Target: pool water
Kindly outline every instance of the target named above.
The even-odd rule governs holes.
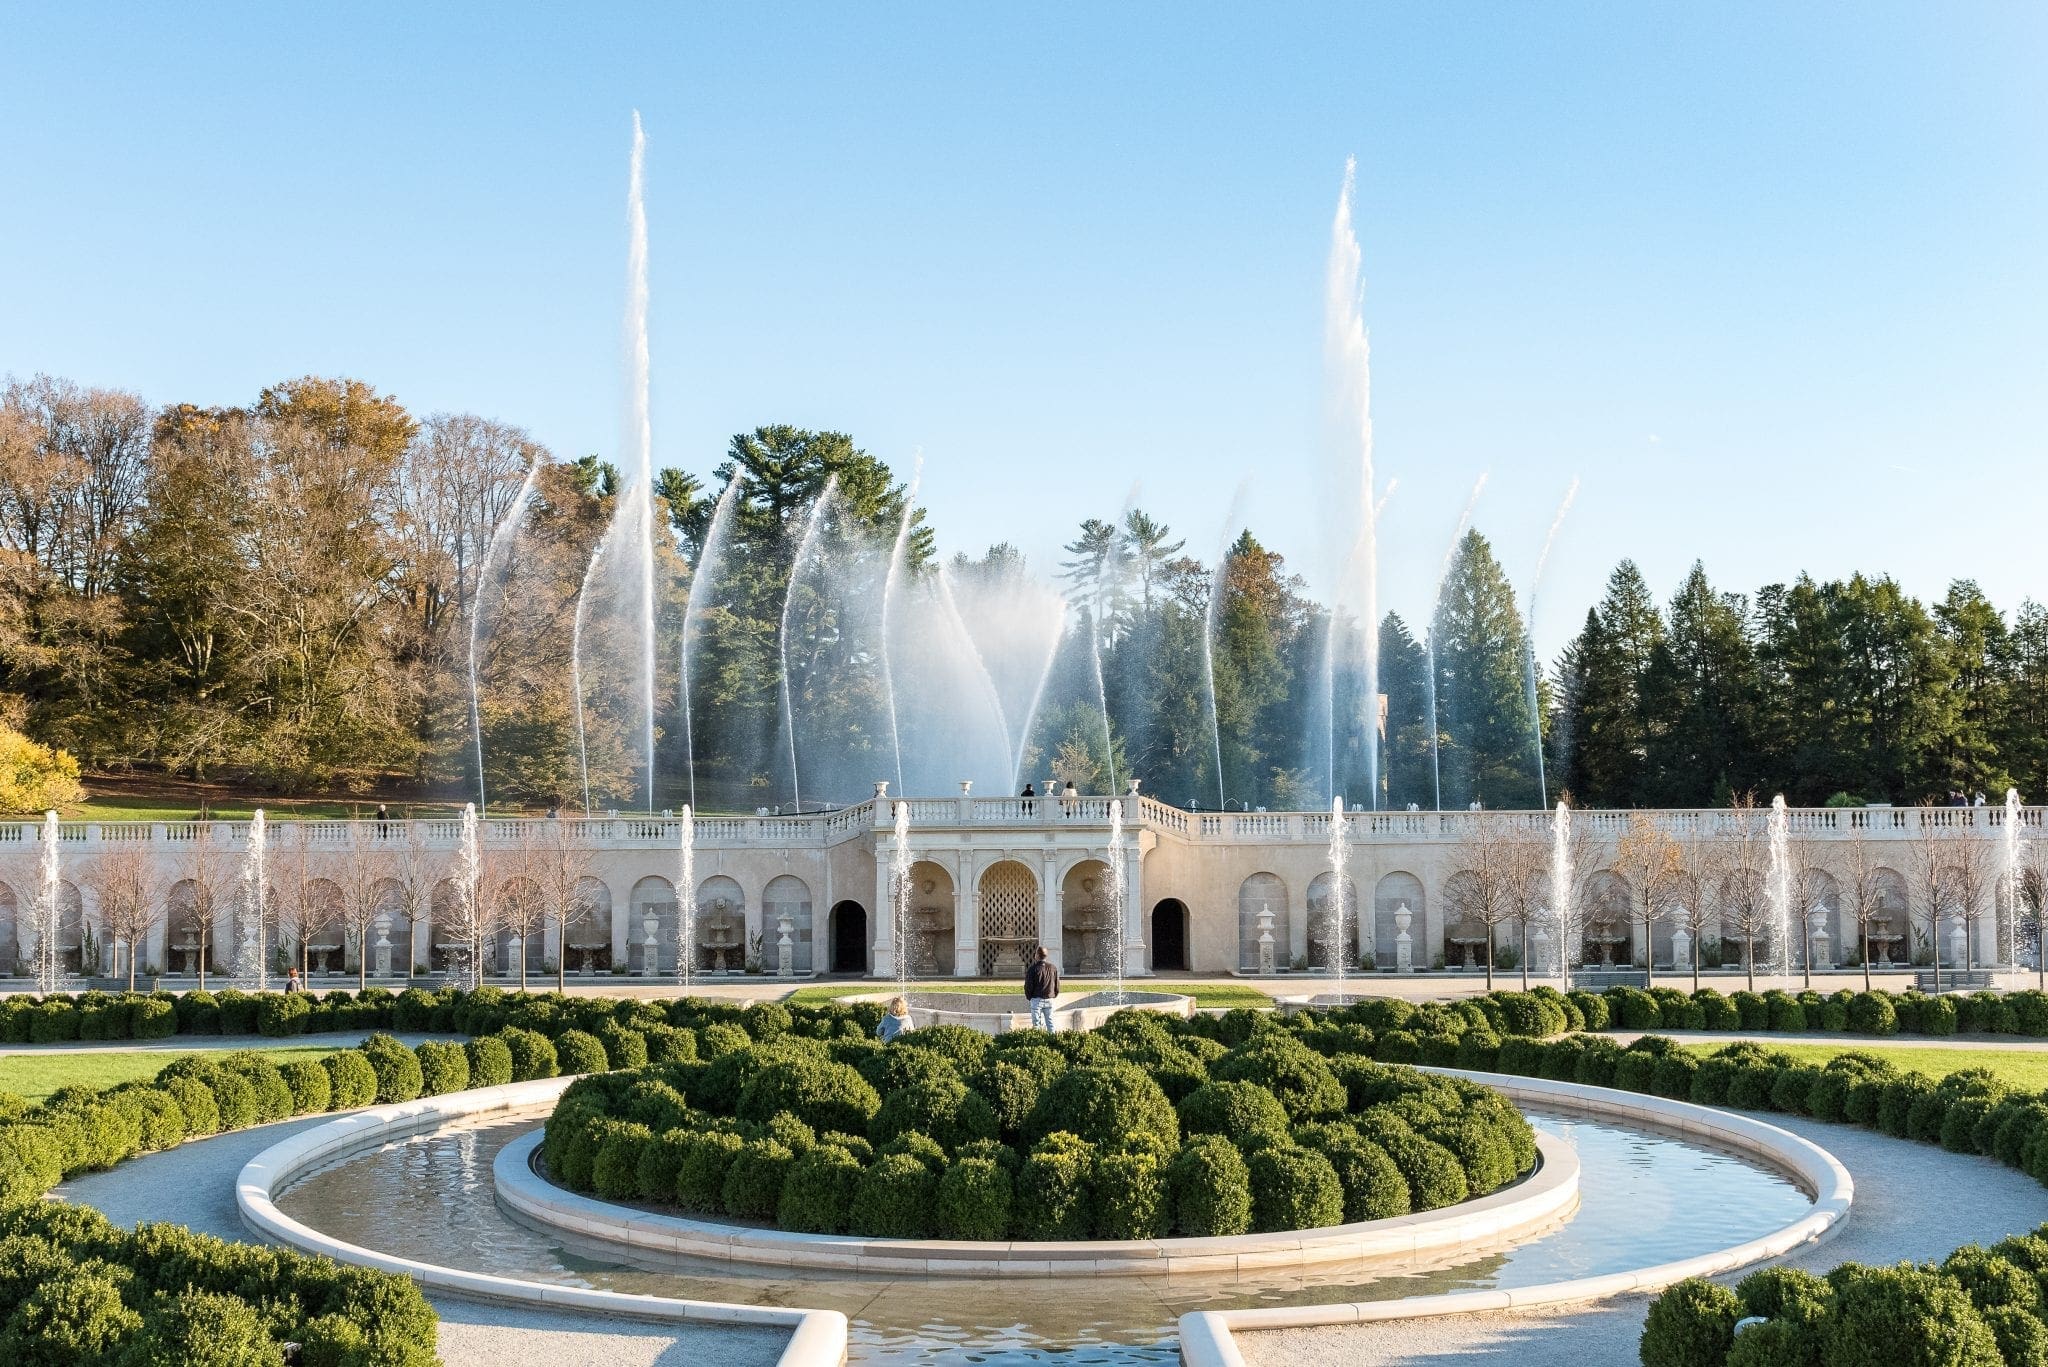
[[[545,1111],[434,1132],[367,1152],[307,1176],[281,1194],[277,1203],[290,1216],[346,1242],[465,1270],[634,1293],[718,1301],[842,1310],[852,1322],[850,1361],[865,1364],[975,1363],[1003,1367],[1174,1363],[1174,1321],[1189,1310],[1389,1299],[1454,1291],[1525,1286],[1639,1268],[1725,1248],[1788,1225],[1810,1208],[1810,1198],[1785,1176],[1744,1157],[1664,1132],[1565,1114],[1528,1110],[1531,1124],[1574,1145],[1581,1160],[1581,1205],[1566,1221],[1505,1251],[1364,1273],[1350,1266],[1169,1277],[930,1279],[782,1270],[625,1252],[609,1245],[583,1245],[520,1223],[497,1207],[490,1170],[501,1146],[537,1127]]]

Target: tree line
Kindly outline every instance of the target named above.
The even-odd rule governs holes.
[[[631,691],[594,650],[577,678],[571,643],[619,629],[578,613],[621,481],[598,455],[560,461],[518,426],[470,414],[416,415],[361,380],[307,376],[269,386],[244,407],[151,406],[134,394],[40,375],[0,385],[0,723],[77,757],[88,771],[136,770],[237,781],[270,792],[473,791],[480,776],[495,798],[539,805],[589,788],[611,806],[631,796],[639,758],[625,717],[592,702]],[[1360,630],[1315,601],[1281,554],[1247,530],[1210,566],[1141,508],[1083,523],[1052,573],[1071,606],[1022,748],[1022,772],[1104,792],[1134,777],[1161,799],[1196,806],[1320,807],[1336,787],[1353,807],[1527,807],[1568,795],[1584,806],[1725,806],[1739,794],[1783,791],[1792,802],[1941,800],[1953,793],[2041,792],[2048,774],[2048,613],[2031,601],[2007,619],[1967,580],[1927,607],[1885,577],[1769,585],[1748,596],[1716,590],[1698,565],[1664,606],[1626,560],[1557,661],[1538,666],[1512,585],[1478,531],[1463,538],[1428,621],[1379,621],[1380,703],[1326,703],[1323,654],[1333,634]],[[657,695],[678,698],[687,603],[720,492],[732,495],[718,584],[688,619],[695,736],[659,717],[660,806],[677,801],[693,767],[712,807],[780,804],[777,716],[799,713],[806,743],[837,747],[869,778],[887,775],[876,699],[887,683],[847,604],[791,578],[816,500],[833,491],[830,537],[899,546],[901,573],[982,583],[1029,576],[1011,545],[949,557],[903,481],[845,434],[769,425],[735,436],[706,480],[676,468],[657,474]],[[491,541],[533,476],[515,551],[490,567]],[[1365,789],[1365,747],[1379,746],[1380,791]],[[470,714],[470,642],[478,614],[476,717]],[[484,732],[481,776],[471,726]]]

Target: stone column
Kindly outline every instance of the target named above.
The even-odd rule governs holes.
[[[630,964],[630,943],[633,911],[629,884],[626,904],[623,908],[615,906],[610,925],[611,943],[611,963],[615,966],[626,966]]]
[[[1058,969],[1064,972],[1060,890],[1058,879],[1058,853],[1052,849],[1043,852],[1040,877],[1039,942],[1046,948],[1050,962]]]
[[[970,849],[961,852],[956,884],[955,960],[953,970],[956,976],[973,977],[979,974],[979,944],[981,924],[981,910],[979,886],[980,862],[974,850]]]
[[[1122,857],[1125,863],[1125,902],[1124,973],[1127,977],[1151,974],[1147,944],[1148,919],[1143,884],[1143,861],[1138,834],[1132,833],[1127,838]],[[1124,800],[1127,827],[1136,814],[1138,804],[1136,796]]]
[[[870,976],[877,979],[893,979],[896,975],[895,948],[893,930],[895,915],[891,871],[893,856],[893,835],[877,835],[875,856],[876,888],[871,926],[871,963]]]

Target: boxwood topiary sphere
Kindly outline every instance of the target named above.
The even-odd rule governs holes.
[[[1252,1212],[1249,1169],[1237,1147],[1221,1135],[1198,1135],[1190,1138],[1169,1166],[1167,1175],[1174,1225],[1182,1234],[1194,1237],[1236,1235],[1250,1231]]]
[[[1266,1031],[1232,1050],[1211,1066],[1211,1076],[1219,1080],[1253,1082],[1270,1090],[1294,1122],[1300,1123],[1342,1114],[1348,1107],[1347,1093],[1326,1062],[1289,1034]]]
[[[421,1093],[423,1082],[419,1061],[414,1052],[390,1036],[379,1034],[366,1039],[357,1049],[369,1063],[377,1078],[375,1099],[380,1104],[402,1103],[416,1099]]]
[[[744,1219],[773,1219],[780,1204],[783,1182],[795,1156],[789,1147],[772,1138],[746,1140],[732,1156],[721,1191],[722,1203],[727,1214]]]
[[[679,1167],[676,1194],[677,1202],[686,1209],[709,1214],[721,1213],[723,1209],[723,1191],[728,1168],[744,1142],[738,1135],[718,1132],[708,1132],[694,1136]]]
[[[467,1041],[463,1046],[469,1069],[470,1087],[479,1088],[505,1085],[513,1081],[513,1060],[512,1053],[503,1039],[495,1036],[484,1036]]]
[[[882,1105],[875,1089],[850,1066],[823,1060],[804,1059],[775,1063],[756,1074],[742,1089],[734,1112],[740,1119],[763,1123],[778,1112],[788,1112],[818,1131],[865,1132]]]
[[[562,1075],[584,1075],[607,1071],[610,1065],[604,1046],[595,1036],[583,1031],[571,1029],[556,1037],[554,1046]]]
[[[591,1186],[599,1196],[612,1200],[628,1200],[640,1195],[639,1166],[642,1154],[654,1137],[645,1125],[623,1122],[607,1122],[590,1161]]]
[[[121,1287],[132,1277],[126,1270],[99,1265],[68,1267],[37,1285],[15,1308],[0,1336],[0,1360],[23,1367],[67,1367],[71,1364],[99,1362],[142,1327],[142,1318],[124,1304]]]
[[[971,1084],[976,1092],[988,1100],[1000,1134],[1013,1137],[1021,1134],[1040,1095],[1040,1084],[1032,1073],[1014,1063],[992,1058],[975,1075]]]
[[[1138,1137],[1151,1138],[1170,1154],[1180,1143],[1179,1119],[1161,1087],[1138,1067],[1124,1062],[1070,1069],[1042,1091],[1025,1130],[1034,1139],[1062,1130],[1094,1144],[1114,1144]],[[1344,1090],[1324,1068],[1324,1074],[1340,1099]]]
[[[1873,1345],[1884,1345],[1887,1367],[2000,1367],[2003,1361],[1992,1332],[1959,1286],[1933,1273],[1905,1265],[1877,1269],[1848,1263],[1833,1270],[1828,1279],[1834,1290],[1833,1311],[1823,1327],[1823,1358],[1829,1365],[1867,1362]]]
[[[1290,1127],[1288,1112],[1271,1092],[1251,1081],[1210,1082],[1190,1093],[1180,1104],[1178,1111],[1181,1126],[1188,1135],[1205,1134],[1223,1135],[1242,1143],[1247,1136],[1262,1135],[1278,1140],[1286,1137]]]
[[[1694,1277],[1677,1283],[1651,1301],[1638,1349],[1642,1367],[1723,1367],[1734,1338],[1734,1323],[1742,1312],[1736,1295],[1726,1287]]]
[[[1013,1222],[1019,1237],[1030,1239],[1078,1239],[1087,1237],[1090,1226],[1090,1179],[1094,1165],[1094,1147],[1073,1135],[1062,1132],[1046,1136],[1025,1158],[1016,1180]]]
[[[889,1238],[927,1238],[934,1227],[937,1182],[927,1165],[907,1153],[882,1156],[856,1182],[851,1217],[853,1227],[874,1236]]]
[[[970,1240],[1001,1240],[1007,1236],[1011,1217],[1013,1186],[1011,1175],[995,1162],[987,1158],[967,1157],[954,1162],[940,1177],[937,1190],[938,1231],[943,1238]]]
[[[776,1219],[781,1228],[802,1232],[828,1234],[845,1233],[849,1228],[855,1187],[862,1174],[862,1164],[855,1155],[838,1145],[822,1144],[795,1158],[784,1177]]]
[[[329,1109],[332,1098],[332,1082],[329,1074],[320,1061],[313,1059],[300,1059],[287,1062],[279,1071],[292,1096],[294,1113],[302,1115],[324,1112]]]
[[[1156,1149],[1113,1149],[1099,1153],[1092,1179],[1095,1192],[1093,1211],[1093,1237],[1110,1240],[1149,1239],[1165,1236],[1170,1226],[1172,1212],[1164,1159]]]
[[[646,1037],[638,1031],[615,1021],[599,1023],[592,1033],[599,1040],[611,1069],[641,1068],[649,1062],[649,1052]]]
[[[1317,1152],[1289,1144],[1268,1146],[1252,1153],[1247,1161],[1253,1197],[1253,1230],[1267,1232],[1313,1228],[1343,1223],[1345,1197],[1336,1172],[1328,1160]]]
[[[420,1066],[422,1078],[422,1095],[440,1095],[467,1089],[470,1084],[468,1056],[462,1044],[439,1041],[426,1041],[417,1046],[414,1051]]]
[[[330,1104],[332,1110],[347,1110],[367,1105],[375,1100],[378,1086],[378,1077],[368,1059],[356,1050],[343,1050],[325,1057],[320,1061],[328,1073],[331,1087]],[[234,1128],[226,1125],[223,1115],[223,1128]]]

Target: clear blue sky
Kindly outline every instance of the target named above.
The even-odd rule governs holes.
[[[0,7],[0,373],[44,370],[170,402],[246,403],[264,383],[310,371],[361,376],[421,411],[470,410],[522,423],[564,456],[619,447],[626,156],[633,108],[648,125],[656,459],[708,474],[730,433],[770,420],[842,428],[903,470],[924,449],[926,499],[947,550],[1014,539],[1043,567],[1080,517],[1116,515],[1134,487],[1206,557],[1241,481],[1256,531],[1309,570],[1318,550],[1321,270],[1344,157],[1356,153],[1382,475],[1400,480],[1384,524],[1382,603],[1418,616],[1467,487],[1482,468],[1494,475],[1478,519],[1521,581],[1569,477],[1586,481],[1540,597],[1538,643],[1554,651],[1622,554],[1637,557],[1662,596],[1696,555],[1723,586],[1746,589],[1799,572],[1891,571],[1924,596],[1970,573],[2006,608],[2048,591],[2040,539],[2048,513],[2048,9],[2038,4],[1629,4],[1589,6],[614,6],[21,6]]]

